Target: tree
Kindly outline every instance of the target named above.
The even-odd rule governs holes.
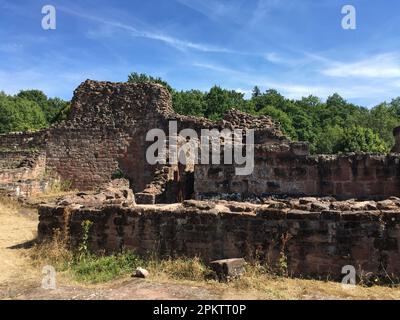
[[[0,133],[5,133],[19,131],[35,130],[43,128],[47,126],[47,122],[43,112],[37,103],[18,96],[14,97],[4,95],[0,95]]]
[[[315,144],[313,146],[313,152],[321,154],[332,154],[339,151],[344,151],[340,149],[338,146],[344,134],[343,132],[344,130],[343,128],[337,125],[333,126],[328,126],[320,130],[317,135]]]
[[[346,152],[355,152],[359,151],[366,152],[373,152],[380,153],[387,152],[389,149],[384,140],[380,138],[378,134],[374,133],[370,128],[366,128],[358,126],[352,126],[352,127],[344,129],[341,139],[336,148],[334,148],[333,152],[336,153],[341,151]]]
[[[287,99],[276,90],[270,89],[262,93],[258,85],[253,88],[252,97],[246,101],[243,93],[214,86],[207,92],[196,90],[176,91],[165,81],[160,78],[134,72],[128,76],[128,81],[135,83],[155,82],[164,86],[171,93],[173,109],[178,113],[186,115],[203,116],[213,120],[219,120],[228,109],[235,108],[254,115],[267,115],[279,122],[284,133],[293,140],[309,141],[311,153],[331,153],[357,151],[380,152],[388,151],[393,144],[392,129],[400,124],[400,96],[389,103],[382,103],[371,109],[366,108],[348,102],[337,93],[329,96],[326,102],[322,102],[319,98],[311,95],[297,100]],[[71,107],[69,103],[58,98],[48,98],[41,90],[22,90],[15,96],[9,96],[0,90],[0,133],[13,131],[34,130],[49,126],[52,123],[61,121],[67,118]]]
[[[274,89],[270,89],[268,90],[264,93],[263,94],[255,92],[256,88],[259,90],[258,87],[255,87],[251,100],[254,107],[254,109],[257,113],[259,111],[266,106],[272,106],[281,110],[285,111],[283,107],[283,106],[285,102],[285,98],[275,90]]]
[[[220,119],[224,113],[228,110],[232,108],[243,109],[244,105],[244,94],[237,92],[233,90],[225,90],[218,86],[213,86],[210,90],[205,96],[205,110],[204,115],[208,118],[215,120]]]
[[[200,116],[204,116],[206,105],[205,98],[204,100],[205,94],[198,90],[192,90],[186,91],[174,92],[172,98],[173,107],[176,112],[180,114],[187,115]]]
[[[25,99],[31,101],[35,102],[42,110],[45,116],[47,122],[50,124],[54,123],[56,115],[69,103],[59,98],[48,98],[42,91],[38,90],[21,90],[17,95],[17,97]]]
[[[71,111],[71,104],[67,102],[66,103],[59,111],[54,117],[53,120],[54,123],[57,123],[62,121],[68,119],[68,117]]]
[[[256,98],[260,96],[261,95],[261,91],[259,87],[257,86],[255,86],[252,91],[252,98]]]
[[[133,83],[146,83],[150,82],[159,84],[163,86],[171,93],[173,93],[173,89],[172,88],[167,82],[158,77],[157,78],[141,73],[134,72],[128,75],[128,82]]]
[[[383,103],[371,109],[369,119],[367,126],[373,130],[374,132],[378,133],[380,137],[384,140],[387,145],[394,145],[393,128],[397,126],[399,122],[399,119],[394,108],[390,105],[386,103]]]
[[[284,133],[289,136],[292,140],[296,140],[298,139],[296,131],[293,125],[292,119],[284,112],[283,111],[272,106],[265,106],[265,107],[261,109],[258,113],[258,115],[267,115],[279,123]]]
[[[333,107],[342,107],[346,105],[346,100],[343,99],[338,93],[334,93],[334,94],[328,97],[327,100],[326,104],[328,108]]]

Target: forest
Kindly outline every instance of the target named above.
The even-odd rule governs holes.
[[[318,153],[331,154],[343,152],[375,152],[380,153],[389,152],[394,142],[392,131],[394,127],[400,125],[400,97],[395,98],[389,102],[383,102],[371,109],[350,103],[335,92],[324,101],[317,97],[310,96],[295,100],[286,98],[273,88],[262,92],[258,86],[254,87],[251,97],[245,98],[244,93],[232,90],[228,90],[216,85],[206,92],[194,89],[183,91],[174,90],[165,80],[144,74],[132,73],[128,77],[128,82],[155,82],[165,86],[171,95],[173,107],[176,112],[186,115],[202,116],[214,120],[220,119],[227,109],[234,108],[255,115],[268,115],[281,124],[283,132],[294,141],[309,141],[311,153]],[[70,108],[70,102],[57,98],[48,98],[41,90],[23,90],[15,95],[10,95],[0,92],[0,133],[37,130],[48,127],[66,118]]]

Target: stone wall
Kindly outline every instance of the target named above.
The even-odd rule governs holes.
[[[44,152],[36,151],[0,151],[0,192],[16,196],[31,196],[43,192],[47,186],[47,182],[45,178],[46,164],[46,157]]]
[[[278,125],[268,116],[254,117],[235,110],[228,111],[223,120],[216,122],[203,118],[184,116],[175,113],[172,108],[170,95],[164,87],[151,83],[122,83],[100,82],[87,80],[76,89],[71,104],[71,112],[67,120],[39,133],[20,133],[0,136],[0,147],[11,149],[17,148],[21,149],[36,148],[46,150],[46,167],[59,175],[61,179],[70,182],[72,187],[82,190],[94,189],[101,184],[110,181],[115,173],[120,171],[129,180],[134,191],[143,194],[137,198],[146,203],[154,201],[176,202],[176,197],[172,194],[182,177],[176,175],[177,166],[169,165],[150,165],[146,160],[146,150],[153,142],[146,141],[146,135],[150,129],[162,129],[168,135],[170,121],[176,121],[178,131],[191,128],[200,134],[201,129],[244,128],[255,128],[257,143],[274,143],[286,141]],[[158,171],[168,171],[161,176]],[[184,174],[181,169],[179,175]]]
[[[42,131],[30,132],[21,132],[6,134],[0,134],[0,152],[2,149],[13,150],[11,149],[21,150],[38,149],[44,147],[46,140],[47,130],[40,130]]]
[[[67,120],[48,129],[32,133],[20,133],[0,135],[0,151],[42,150],[45,154],[45,168],[59,175],[61,179],[71,182],[72,187],[82,190],[94,189],[101,184],[110,181],[116,173],[121,173],[130,181],[131,187],[138,196],[138,203],[176,202],[181,186],[194,180],[185,172],[195,170],[194,179],[195,196],[199,199],[217,194],[261,195],[266,194],[287,195],[333,195],[340,198],[355,197],[381,197],[400,194],[399,156],[395,154],[386,155],[356,154],[329,156],[322,155],[310,156],[307,143],[292,143],[284,136],[278,124],[268,116],[255,117],[233,109],[228,111],[222,120],[214,122],[204,118],[184,116],[175,113],[172,108],[170,95],[164,87],[150,83],[113,83],[87,80],[76,89],[71,104],[71,113]],[[236,176],[232,165],[202,165],[180,169],[174,164],[150,165],[146,159],[146,150],[153,142],[146,141],[146,135],[150,129],[161,129],[168,135],[170,121],[176,121],[178,129],[194,129],[199,135],[202,129],[255,129],[255,170],[250,176]],[[1,175],[8,177],[10,173],[0,166],[0,185],[7,182]],[[393,150],[400,150],[400,129],[395,129],[396,145]],[[190,194],[184,190],[185,198]]]
[[[395,196],[400,195],[400,154],[387,155],[362,153],[358,154],[322,155],[308,155],[307,146],[299,143],[263,146],[255,146],[255,165],[253,173],[248,176],[238,176],[234,174],[235,167],[231,165],[198,165],[195,169],[195,187],[196,197],[200,199],[222,194],[256,195],[261,196],[269,194],[299,196],[309,195],[318,196],[330,195],[340,198],[367,198]]]
[[[149,144],[145,140],[145,135],[150,128],[165,128],[163,114],[169,111],[169,95],[162,86],[150,84],[133,84],[87,81],[75,90],[72,102],[72,110],[68,120],[50,129],[49,133],[50,137],[47,146],[48,166],[58,172],[63,179],[71,181],[73,186],[82,189],[91,189],[110,180],[119,167],[130,181],[135,192],[143,190],[147,184],[152,181],[155,168],[150,167],[145,160],[145,150]]]
[[[93,222],[89,235],[90,249],[97,250],[117,251],[123,248],[134,250],[141,254],[150,252],[166,256],[199,256],[206,261],[217,259],[243,257],[250,261],[258,259],[275,269],[280,267],[279,259],[283,257],[287,259],[289,274],[316,277],[342,278],[342,266],[353,265],[359,274],[363,272],[396,277],[400,276],[400,220],[399,209],[400,199],[387,200],[377,203],[368,202],[347,204],[323,199],[319,202],[308,198],[293,201],[288,199],[284,202],[270,201],[263,205],[255,205],[220,201],[216,203],[187,201],[183,204],[148,206],[136,206],[125,208],[118,206],[108,206],[101,208],[78,208],[46,205],[39,208],[40,219],[39,236],[41,240],[50,238],[54,229],[64,230],[73,246],[78,245],[82,238],[82,222],[87,219]]]

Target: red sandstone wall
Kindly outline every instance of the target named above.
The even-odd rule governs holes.
[[[13,149],[22,150],[35,148],[41,148],[44,146],[47,132],[46,130],[41,130],[43,131],[31,132],[12,133],[8,134],[0,134],[0,149],[4,148],[5,149]]]
[[[44,181],[44,177],[46,168],[46,155],[42,152],[14,151],[8,151],[4,152],[0,152],[0,191],[18,196],[31,196],[43,192],[46,186],[46,181]]]
[[[307,276],[328,276],[341,278],[342,266],[353,265],[358,271],[400,276],[400,254],[399,250],[400,232],[400,217],[397,211],[350,211],[346,212],[334,211],[310,212],[295,210],[287,211],[261,207],[253,212],[242,211],[229,213],[218,212],[211,207],[196,208],[164,209],[153,207],[136,207],[132,208],[110,207],[101,210],[87,209],[69,211],[61,207],[42,206],[39,210],[40,217],[39,236],[42,239],[50,237],[55,228],[68,231],[72,245],[76,246],[81,241],[82,233],[82,221],[89,220],[94,223],[90,231],[90,246],[92,250],[103,249],[114,251],[124,248],[133,249],[140,253],[153,252],[166,256],[199,256],[207,261],[214,259],[244,257],[248,260],[260,259],[273,268],[278,265],[280,252],[284,252],[288,261],[288,270],[290,274]],[[291,236],[284,247],[282,243],[283,235]]]
[[[384,197],[400,195],[400,156],[395,154],[389,155],[364,154],[322,155],[311,156],[298,154],[291,146],[279,146],[275,149],[260,146],[255,149],[255,167],[253,173],[248,176],[236,176],[233,165],[200,165],[195,168],[195,191],[198,198],[212,194],[224,193],[229,194],[235,193],[260,195],[267,194],[290,195],[332,195],[341,198],[348,198]]]
[[[119,167],[130,181],[135,192],[142,191],[153,179],[156,166],[149,165],[145,159],[146,149],[151,143],[145,141],[145,136],[148,130],[155,128],[165,129],[165,123],[163,112],[167,113],[172,112],[168,103],[170,98],[168,92],[159,85],[147,84],[134,84],[86,81],[75,90],[72,105],[72,112],[67,121],[50,129],[47,147],[47,165],[52,168],[64,179],[72,182],[72,186],[81,189],[92,189],[103,183],[108,182]]]
[[[78,87],[75,91],[70,115],[67,121],[50,129],[46,148],[47,152],[48,166],[54,169],[63,179],[71,181],[73,186],[82,189],[92,189],[102,183],[109,181],[119,166],[130,181],[135,192],[143,191],[153,180],[160,166],[149,165],[146,160],[146,151],[151,142],[146,142],[145,137],[148,131],[155,128],[161,129],[168,135],[168,121],[173,120],[178,122],[178,130],[190,128],[197,130],[200,134],[200,129],[207,128],[230,126],[235,127],[251,127],[257,130],[256,140],[260,142],[286,141],[278,125],[273,122],[270,117],[255,117],[232,110],[227,113],[224,120],[217,123],[203,118],[189,117],[178,115],[172,109],[170,96],[166,89],[159,85],[148,83],[138,84],[99,82],[87,80]]]

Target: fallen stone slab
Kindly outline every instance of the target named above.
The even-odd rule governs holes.
[[[138,267],[135,271],[133,275],[131,276],[138,278],[147,278],[149,276],[149,272],[146,269]]]
[[[246,263],[243,258],[234,258],[228,259],[217,260],[210,262],[211,269],[217,274],[218,280],[222,282],[226,282],[238,277],[242,276],[245,272],[245,267]]]

